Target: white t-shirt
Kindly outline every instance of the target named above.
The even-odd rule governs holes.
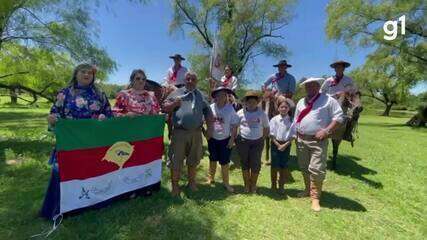
[[[234,92],[237,89],[238,85],[238,81],[236,77],[235,76],[231,76],[231,77],[230,81],[226,84],[225,84],[227,79],[228,78],[224,75],[221,79],[222,86],[233,90]]]
[[[343,113],[341,108],[339,104],[335,99],[324,94],[321,94],[319,98],[314,102],[312,110],[304,117],[300,123],[296,123],[298,117],[301,111],[306,108],[306,103],[305,98],[299,100],[297,104],[296,109],[294,120],[296,127],[296,131],[301,134],[310,135],[314,135],[320,130],[325,128],[334,120],[335,120],[341,123],[343,122]]]
[[[355,85],[353,81],[350,77],[344,75],[343,77],[337,85],[333,86],[331,85],[334,81],[334,77],[329,77],[323,84],[321,88],[321,92],[328,95],[332,97],[335,97],[337,93],[344,92],[346,92],[353,93],[357,91],[357,87]]]
[[[186,74],[188,70],[183,66],[178,70],[176,79],[175,83],[172,79],[173,73],[173,66],[172,66],[168,69],[166,77],[164,79],[164,85],[172,85],[185,84],[185,74]]]
[[[217,140],[223,140],[231,136],[231,130],[232,126],[235,126],[239,124],[239,118],[232,105],[231,104],[227,104],[223,107],[220,110],[215,102],[214,103],[210,105],[210,107],[212,111],[214,119],[214,129],[212,137]]]
[[[237,114],[239,118],[240,123],[239,127],[240,131],[240,134],[243,138],[251,140],[256,140],[262,137],[264,128],[268,128],[269,126],[269,122],[268,117],[265,112],[263,112],[259,107],[256,111],[252,112],[246,111],[246,107],[237,112]]]
[[[270,120],[269,127],[270,125],[270,136],[273,136],[276,140],[281,141],[287,141],[294,136],[294,134],[291,127],[292,123],[289,116],[287,115],[283,117],[282,115],[278,114]]]

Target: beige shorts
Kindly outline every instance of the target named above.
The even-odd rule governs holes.
[[[171,147],[170,158],[171,162],[170,167],[173,169],[180,170],[183,165],[185,158],[186,160],[186,166],[197,166],[200,162],[203,155],[202,144],[202,133],[201,129],[192,130],[178,129],[174,129],[172,135],[170,149]]]
[[[326,164],[327,157],[327,153],[328,139],[323,139],[325,140],[320,141],[313,139],[308,138],[298,137],[297,142],[297,157],[299,166],[302,172],[305,173],[310,174],[310,176],[313,180],[324,181],[326,174],[327,162]]]

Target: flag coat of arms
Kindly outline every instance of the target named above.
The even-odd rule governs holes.
[[[60,214],[94,205],[129,192],[142,189],[156,185],[160,185],[163,150],[164,115],[145,115],[147,116],[111,118],[101,121],[92,119],[70,120],[60,120],[57,124],[55,129],[59,172],[60,178]]]

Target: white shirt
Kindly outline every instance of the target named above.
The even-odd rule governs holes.
[[[168,70],[167,74],[164,79],[164,85],[172,85],[185,84],[185,74],[186,74],[188,70],[183,66],[179,69],[177,73],[176,81],[175,83],[172,79],[173,73],[173,66],[171,66]]]
[[[270,125],[270,136],[274,137],[276,140],[281,141],[288,141],[294,134],[291,129],[291,127],[292,123],[289,116],[287,115],[283,117],[280,113],[270,120],[269,127]]]
[[[337,93],[344,92],[354,93],[357,89],[353,81],[350,77],[344,75],[343,77],[337,85],[333,86],[331,85],[334,81],[334,77],[329,77],[323,84],[321,88],[321,92],[328,95],[332,97],[335,97]]]
[[[256,140],[262,137],[264,128],[268,128],[269,126],[269,122],[268,117],[265,112],[263,112],[259,107],[256,111],[252,112],[246,111],[246,107],[237,112],[237,114],[239,118],[240,123],[239,127],[240,131],[240,134],[243,138],[251,140]]]
[[[234,91],[236,90],[238,85],[238,81],[236,77],[235,76],[231,76],[231,81],[227,84],[223,84],[226,82],[227,78],[225,75],[221,78],[220,82],[221,80],[222,86],[223,86],[230,89]]]
[[[310,135],[314,135],[320,130],[325,128],[334,120],[335,120],[341,123],[343,122],[343,113],[341,108],[338,102],[333,98],[322,93],[319,98],[314,102],[312,110],[304,117],[300,123],[295,123],[301,111],[306,108],[306,103],[305,98],[299,100],[297,104],[296,109],[294,120],[296,127],[296,131],[301,134]]]
[[[231,128],[239,124],[239,118],[232,105],[231,104],[227,104],[220,109],[215,102],[209,106],[210,107],[212,111],[214,119],[214,129],[212,137],[217,140],[223,140],[231,136]]]

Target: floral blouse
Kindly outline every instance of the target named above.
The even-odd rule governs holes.
[[[87,119],[91,118],[96,119],[102,114],[106,117],[112,117],[112,113],[110,105],[105,93],[98,90],[93,86],[95,85],[91,85],[87,87],[72,86],[62,89],[57,95],[55,104],[52,107],[50,113],[55,114],[57,118],[78,119]]]
[[[131,89],[127,90],[123,90],[119,92],[116,98],[116,102],[113,108],[114,116],[121,116],[125,115],[130,112],[140,115],[158,114],[160,110],[160,106],[156,97],[153,92],[149,91],[143,91],[142,93],[138,93]]]

